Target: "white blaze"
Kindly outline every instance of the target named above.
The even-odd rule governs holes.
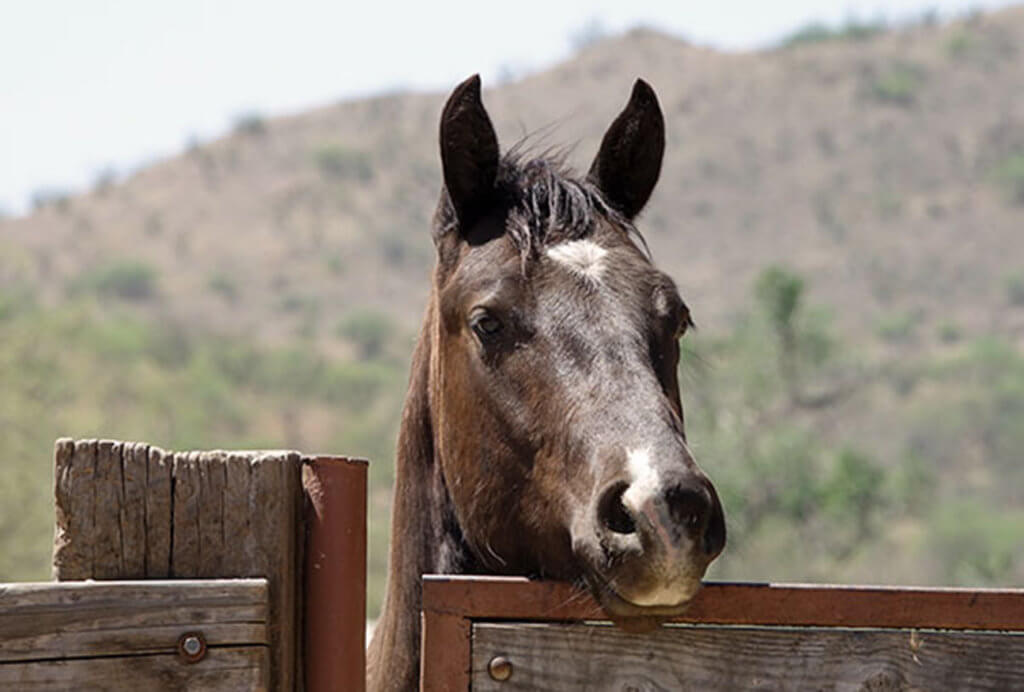
[[[546,254],[550,258],[564,266],[574,273],[588,281],[595,283],[599,283],[605,267],[604,259],[608,251],[596,243],[590,240],[575,240],[562,243],[547,250]]]
[[[649,446],[637,449],[629,450],[627,454],[627,468],[631,479],[631,483],[621,498],[624,505],[636,513],[642,513],[644,505],[657,493],[660,483],[659,474],[651,458]]]
[[[690,600],[700,587],[701,573],[696,573],[694,566],[688,561],[679,559],[681,554],[674,549],[664,527],[656,519],[653,503],[661,491],[661,480],[649,447],[627,450],[627,468],[631,483],[622,496],[622,503],[632,512],[638,515],[645,514],[652,520],[654,530],[667,551],[657,562],[654,567],[659,574],[661,583],[653,585],[645,592],[634,592],[621,594],[630,602],[639,606],[673,606]]]

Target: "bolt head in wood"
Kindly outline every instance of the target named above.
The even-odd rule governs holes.
[[[510,660],[503,656],[496,656],[488,663],[488,671],[491,678],[496,681],[505,681],[511,678],[513,668]]]
[[[195,663],[201,660],[205,657],[207,650],[207,645],[204,637],[201,632],[186,632],[178,639],[178,650],[179,656],[185,663]]]

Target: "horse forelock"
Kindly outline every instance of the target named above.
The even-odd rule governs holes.
[[[599,224],[604,222],[620,229],[649,257],[647,243],[632,222],[609,205],[595,184],[586,178],[580,178],[567,166],[565,151],[533,152],[523,141],[512,147],[500,160],[494,188],[494,204],[507,210],[505,234],[520,254],[524,266],[553,246],[590,237]],[[448,195],[444,191],[435,221],[435,234],[439,237],[459,230],[459,221]]]

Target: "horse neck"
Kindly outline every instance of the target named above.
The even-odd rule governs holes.
[[[369,691],[418,689],[420,634],[421,580],[422,574],[434,572],[463,572],[468,565],[468,557],[435,453],[430,397],[431,385],[431,361],[435,354],[431,344],[437,333],[436,299],[432,293],[413,358],[408,392],[403,411],[396,458],[396,478],[392,509],[388,580],[383,607],[368,654],[368,673]]]

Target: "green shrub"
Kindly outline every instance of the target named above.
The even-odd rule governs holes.
[[[997,183],[1002,186],[1011,202],[1020,205],[1024,205],[1024,153],[1016,153],[1003,160],[994,170],[992,176]]]
[[[950,35],[946,40],[944,46],[945,51],[950,58],[957,59],[962,59],[971,53],[976,49],[977,41],[976,37],[969,31],[963,28],[959,28]]]
[[[836,31],[825,24],[821,22],[811,22],[801,27],[780,41],[782,47],[790,47],[803,44],[812,43],[816,43],[836,38]]]
[[[46,208],[52,208],[61,213],[67,212],[70,207],[70,194],[67,190],[60,188],[47,187],[39,189],[33,192],[31,196],[31,206],[34,211],[39,211]]]
[[[877,76],[871,84],[871,93],[873,97],[882,102],[905,106],[912,104],[921,82],[921,76],[919,70],[903,65],[897,65],[889,68]]]
[[[876,197],[876,205],[879,218],[888,219],[896,218],[902,213],[903,207],[903,202],[894,190],[888,188],[879,192]]]
[[[208,280],[207,285],[209,289],[229,303],[233,303],[237,300],[239,292],[237,281],[232,275],[222,272],[216,272]]]
[[[1008,301],[1011,305],[1019,307],[1024,306],[1024,273],[1016,273],[1006,278],[1006,292]]]
[[[132,260],[123,260],[106,264],[85,273],[72,283],[71,290],[86,290],[101,296],[133,301],[144,301],[153,298],[157,292],[157,271],[151,266]]]
[[[388,343],[395,335],[395,327],[388,315],[378,312],[364,309],[351,312],[342,319],[337,328],[337,334],[352,343],[358,350],[360,358],[364,360],[370,360],[380,357],[385,350]]]
[[[859,451],[847,448],[841,451],[821,489],[821,498],[824,509],[840,519],[854,518],[860,537],[864,537],[870,532],[870,522],[873,515],[883,504],[885,472]]]
[[[349,149],[337,144],[330,144],[322,147],[315,152],[313,156],[314,163],[323,176],[330,179],[355,180],[363,182],[369,181],[374,176],[369,156],[366,152]]]
[[[1024,534],[1024,512],[1011,510],[995,511],[990,507],[977,502],[951,500],[937,505],[929,523],[935,527],[930,538],[932,553],[941,559],[947,582],[954,585],[1006,585],[1018,583],[1024,575],[1024,554],[1021,550],[1021,538]]]
[[[963,330],[958,324],[950,321],[945,321],[940,324],[937,331],[938,337],[941,342],[949,344],[957,342],[961,340],[963,336]]]
[[[864,21],[850,17],[841,25],[834,28],[822,22],[811,22],[798,29],[780,41],[780,46],[786,48],[804,44],[835,40],[846,40],[850,41],[865,40],[886,31],[888,26],[884,20]]]
[[[341,253],[335,253],[328,255],[325,261],[328,271],[333,275],[337,276],[344,273],[346,265],[345,259]]]
[[[233,127],[233,132],[237,134],[252,136],[258,136],[266,133],[266,123],[265,119],[262,115],[255,113],[246,113],[236,117]]]
[[[776,329],[786,329],[792,324],[794,316],[800,304],[804,289],[804,282],[802,278],[785,268],[778,266],[766,268],[759,276],[755,285],[756,295]]]
[[[318,394],[327,401],[354,410],[360,410],[391,388],[399,392],[402,378],[402,369],[379,363],[357,362],[334,363],[326,368],[316,385]]]
[[[914,338],[921,316],[915,312],[896,312],[888,315],[879,320],[877,327],[877,333],[885,342],[896,344],[909,342]]]
[[[142,357],[147,351],[150,339],[150,333],[146,326],[140,322],[125,320],[98,319],[83,323],[81,335],[83,343],[94,353],[113,362],[123,363],[131,359]]]

